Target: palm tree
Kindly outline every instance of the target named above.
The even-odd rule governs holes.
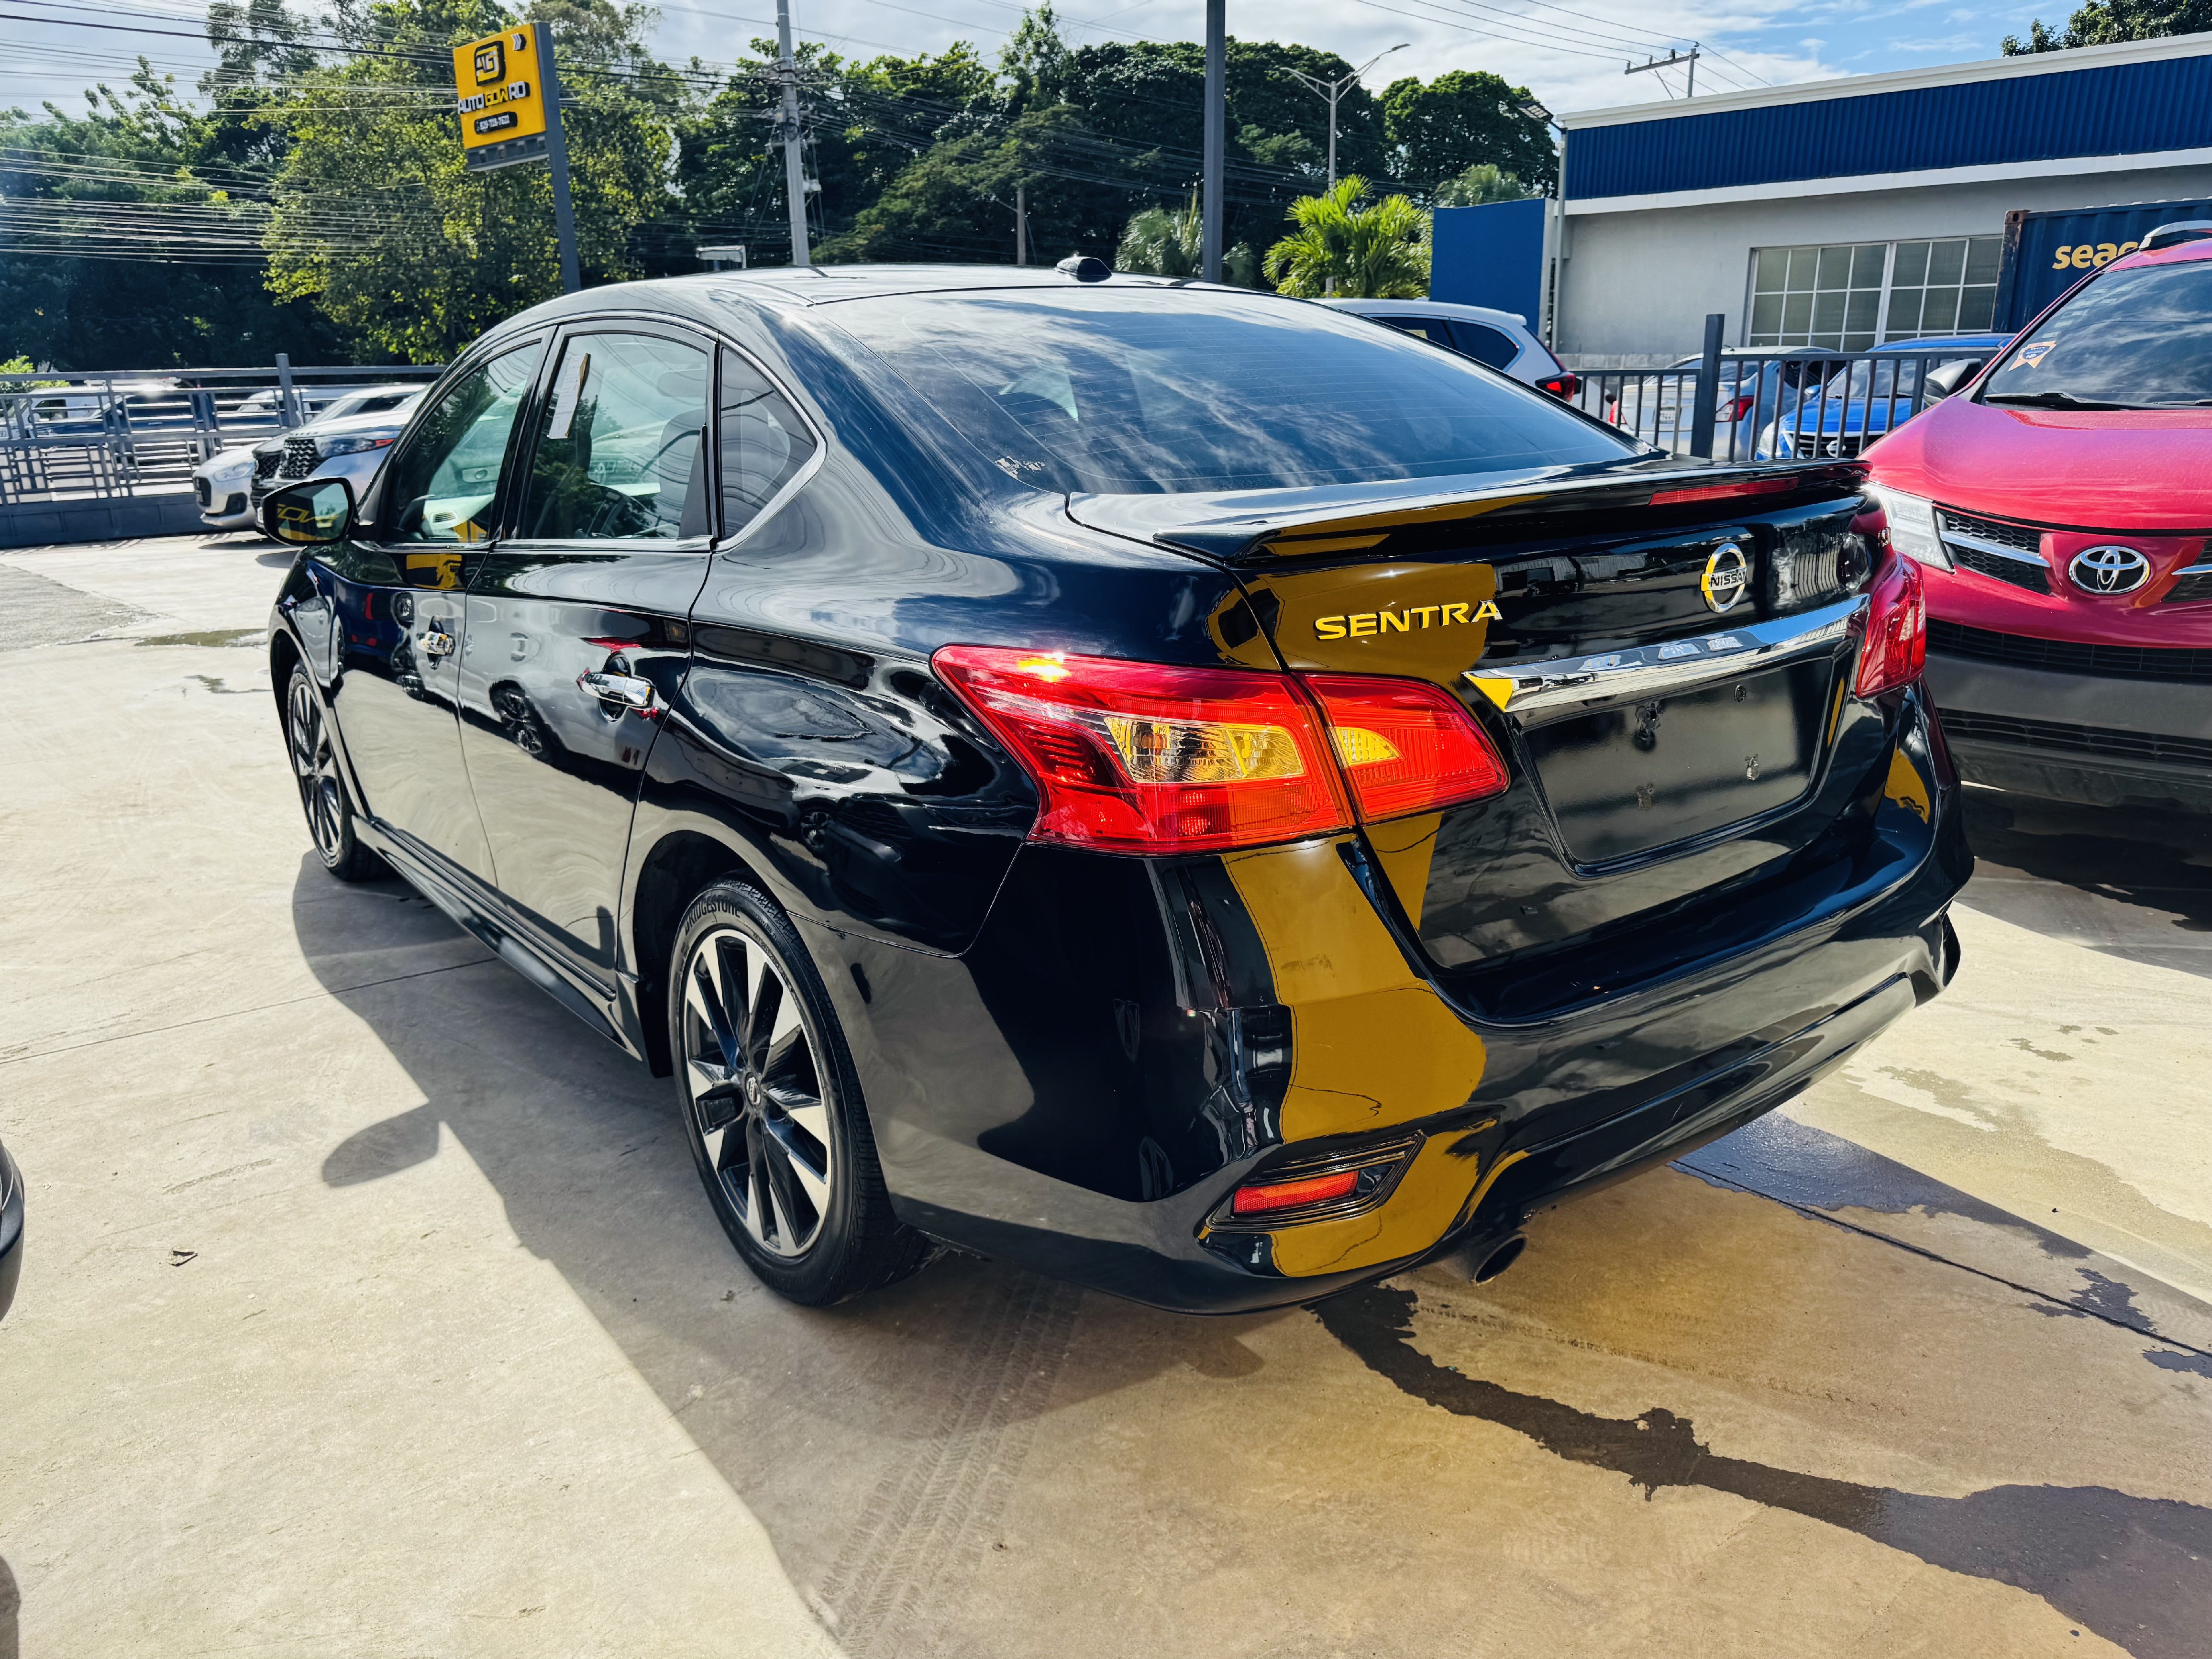
[[[1403,195],[1391,195],[1366,208],[1357,205],[1368,192],[1365,179],[1350,174],[1325,193],[1293,201],[1286,216],[1296,228],[1267,251],[1264,270],[1282,294],[1314,298],[1327,293],[1367,298],[1416,298],[1426,295],[1430,272],[1430,217]]]
[[[1172,278],[1195,278],[1202,270],[1203,225],[1197,196],[1194,191],[1187,208],[1178,213],[1158,206],[1145,209],[1131,217],[1126,227],[1115,256],[1115,269],[1126,272],[1158,275]],[[1224,253],[1224,276],[1228,283],[1244,287],[1255,286],[1257,262],[1249,246],[1239,242]]]
[[[1515,174],[1488,162],[1475,163],[1439,187],[1435,196],[1436,205],[1442,207],[1471,206],[1524,198],[1532,194]]]

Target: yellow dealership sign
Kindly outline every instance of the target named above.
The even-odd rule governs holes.
[[[548,125],[536,28],[526,26],[465,44],[453,50],[455,82],[464,146],[467,150],[545,133]]]

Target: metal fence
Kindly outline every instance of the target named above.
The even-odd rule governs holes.
[[[1859,353],[1738,350],[1722,348],[1718,329],[1709,328],[1705,353],[1665,369],[1582,369],[1574,400],[1582,410],[1673,454],[1729,462],[1778,461],[1813,457],[1851,457],[1966,383],[1998,348],[1915,350],[1908,343]]]
[[[259,441],[301,424],[349,391],[383,384],[429,383],[441,367],[293,367],[281,354],[271,368],[75,374],[33,373],[0,375],[0,507],[121,500],[190,492],[192,469],[224,448]]]

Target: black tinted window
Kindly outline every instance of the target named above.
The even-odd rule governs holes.
[[[1102,493],[1158,493],[1274,488],[1536,469],[1615,461],[1634,448],[1540,394],[1490,377],[1459,355],[1396,337],[1364,319],[1263,296],[1109,289],[1076,294],[1016,292],[850,301],[835,307],[834,319],[884,355],[927,403],[1012,474],[1042,487]]]
[[[489,514],[497,495],[509,434],[539,357],[534,343],[482,363],[453,382],[388,467],[380,488],[393,517],[390,540],[465,543],[484,540],[491,532]]]
[[[749,362],[725,347],[720,353],[720,436],[724,534],[734,535],[759,514],[813,453],[814,440],[788,404]]]
[[[1989,378],[1981,396],[1989,400],[2075,401],[2141,407],[2189,407],[2212,402],[2212,261],[2112,270],[2091,281],[2045,322],[2022,336]]]
[[[709,356],[702,349],[655,336],[611,333],[575,336],[566,341],[544,406],[517,533],[525,538],[560,540],[681,539],[708,534],[705,441]]]
[[[1520,347],[1513,338],[1498,329],[1455,318],[1449,322],[1453,338],[1459,349],[1492,368],[1503,369],[1519,355]]]

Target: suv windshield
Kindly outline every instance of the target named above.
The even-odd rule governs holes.
[[[1241,490],[1582,465],[1626,459],[1641,451],[1557,403],[1457,356],[1328,309],[1255,296],[1122,289],[1079,293],[1009,292],[854,301],[836,307],[836,322],[884,356],[915,392],[1009,473],[1041,488],[1108,494]]]
[[[2212,404],[2212,259],[2110,270],[2089,283],[2041,325],[2022,336],[1985,382],[1985,402],[2068,407],[2173,408]]]

